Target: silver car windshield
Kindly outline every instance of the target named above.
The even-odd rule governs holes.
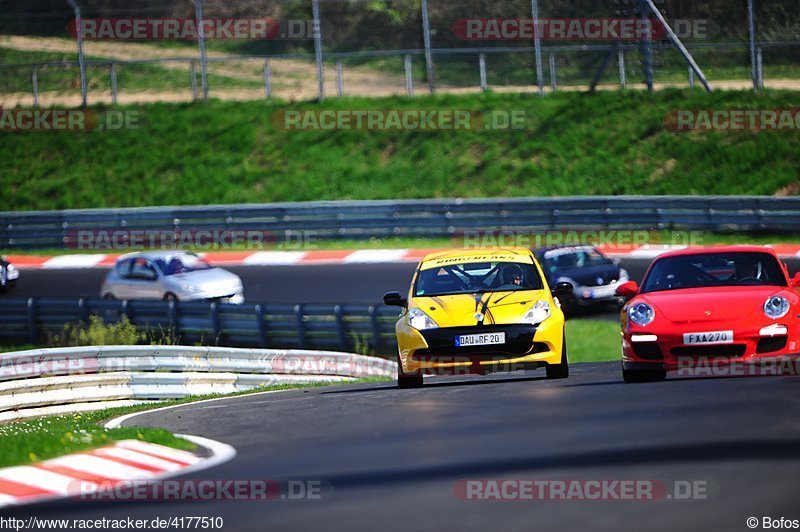
[[[193,255],[181,255],[177,256],[162,259],[156,261],[161,270],[166,276],[182,274],[211,269],[212,267],[209,263]]]

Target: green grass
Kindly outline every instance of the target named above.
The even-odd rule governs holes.
[[[730,108],[788,108],[796,105],[796,93],[775,91],[705,93],[697,91],[664,90],[651,95],[644,92],[560,93],[542,98],[529,95],[499,94],[370,99],[329,99],[325,103],[233,102],[146,105],[139,108],[141,130],[85,133],[0,133],[1,203],[10,210],[345,199],[530,196],[585,194],[771,194],[796,181],[800,160],[800,135],[782,132],[716,132],[674,133],[665,126],[664,117],[675,109]],[[525,130],[440,132],[398,131],[285,131],[276,127],[274,115],[285,109],[402,109],[491,111],[524,111],[527,125]]]
[[[616,361],[620,360],[621,339],[619,322],[585,319],[569,319],[566,325],[566,337],[570,363],[589,362]]]
[[[165,429],[133,427],[122,427],[108,430],[102,426],[104,422],[126,414],[220,397],[231,397],[261,392],[329,386],[329,383],[311,383],[260,387],[230,394],[214,394],[188,397],[176,400],[162,401],[125,407],[110,408],[97,411],[39,418],[0,425],[0,467],[23,465],[63,455],[104,446],[120,440],[134,439],[186,450],[194,449],[194,445],[186,440],[174,436]],[[386,379],[369,378],[355,380],[356,383],[385,381]]]

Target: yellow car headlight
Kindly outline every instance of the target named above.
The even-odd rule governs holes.
[[[551,314],[550,304],[545,300],[539,300],[525,314],[522,319],[522,323],[528,324],[537,325],[549,318]]]
[[[418,308],[411,308],[408,313],[408,322],[410,326],[418,330],[422,330],[438,328],[438,324],[425,313],[425,312]]]

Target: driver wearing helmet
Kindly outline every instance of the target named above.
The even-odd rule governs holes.
[[[515,287],[523,285],[523,270],[518,264],[510,264],[505,266],[504,266],[500,273],[501,286]]]

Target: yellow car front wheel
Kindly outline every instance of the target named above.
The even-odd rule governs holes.
[[[403,373],[403,367],[398,354],[397,360],[398,368],[398,375],[397,380],[398,388],[402,389],[417,388],[422,387],[423,383],[423,377],[420,371],[410,374]]]

